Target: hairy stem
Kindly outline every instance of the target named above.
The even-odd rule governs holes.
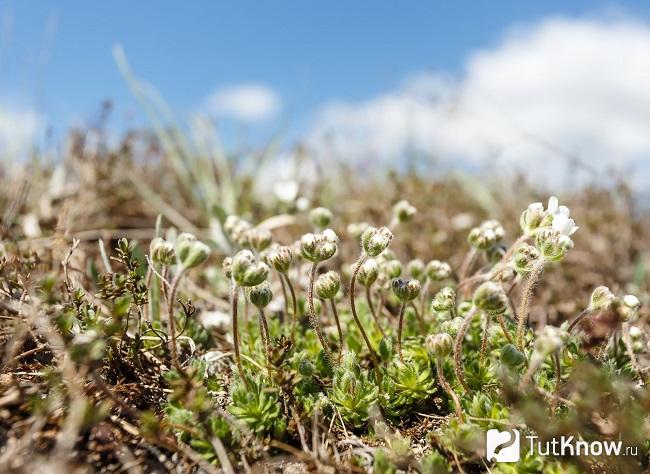
[[[372,360],[376,367],[378,365],[378,358],[364,329],[359,318],[356,310],[355,297],[356,281],[360,267],[366,261],[367,257],[366,252],[362,253],[353,267],[354,269],[351,277],[350,286],[350,305],[352,314],[355,322],[367,346]]]
[[[260,307],[259,314],[260,334],[264,345],[267,359],[267,366],[269,378],[272,376],[271,371],[272,364],[271,363],[271,347],[269,331],[268,324],[264,311]]]
[[[330,351],[321,329],[320,323],[315,311],[313,294],[314,290],[314,285],[318,263],[314,262],[312,265],[310,273],[308,292],[307,296],[310,315],[310,322],[320,342],[327,359],[330,360]]]
[[[641,382],[645,385],[645,380],[642,371],[637,362],[636,356],[634,351],[630,334],[630,327],[628,322],[624,322],[622,325],[622,337],[625,348],[631,364],[633,368],[636,372]]]
[[[281,274],[279,274],[279,279],[280,281],[284,304],[284,312],[282,315],[281,324],[285,324],[289,317],[289,301],[287,291],[286,284]]]
[[[371,289],[371,285],[368,285],[365,290],[367,303],[374,320],[379,330],[383,337],[387,337],[380,323],[379,316],[375,310],[372,302]]]
[[[529,306],[534,292],[535,286],[538,282],[543,272],[545,262],[542,258],[535,262],[529,275],[522,293],[518,314],[517,337],[517,345],[520,350],[523,351],[523,343],[525,324],[528,317]]]
[[[478,254],[477,248],[473,247],[468,251],[459,271],[459,278],[461,281],[465,279],[471,268]]]
[[[173,366],[179,373],[182,371],[179,362],[178,358],[175,322],[174,313],[174,302],[179,283],[186,269],[182,267],[174,279],[171,285],[167,300],[168,320],[168,329],[170,338],[169,340]]]
[[[485,324],[483,329],[482,336],[480,354],[480,361],[482,362],[485,357],[487,349],[487,342],[488,334],[491,318],[489,314],[485,313],[484,315],[485,319],[484,324]]]
[[[436,358],[436,368],[438,379],[440,384],[453,401],[456,415],[460,422],[463,423],[464,419],[461,406],[460,401],[457,395],[447,381],[445,377],[441,358]]]
[[[336,309],[336,304],[334,299],[330,299],[331,308],[334,316],[337,328],[340,344],[338,360],[338,364],[340,365],[342,357],[344,346],[344,339],[337,308]]]
[[[461,358],[462,354],[462,345],[464,341],[465,335],[468,329],[472,319],[477,312],[476,307],[473,306],[465,316],[456,336],[453,350],[454,356],[454,367],[456,376],[459,382],[467,392],[470,392],[470,388],[467,383],[464,375],[464,371]]]
[[[407,303],[403,302],[400,307],[398,327],[398,336],[397,345],[399,357],[401,362],[404,363],[404,360],[402,350],[402,338],[403,322],[406,304]]]
[[[291,336],[293,341],[295,341],[298,319],[297,300],[295,291],[288,274],[281,274],[281,275],[286,283],[290,293],[292,302],[292,323]]]
[[[570,323],[567,329],[567,330],[570,334],[574,328],[578,326],[578,325],[585,317],[591,313],[590,309],[586,308]]]
[[[234,352],[235,360],[240,377],[248,387],[247,378],[246,380],[241,362],[240,349],[240,339],[238,323],[238,287],[233,279],[231,286],[231,307],[232,317],[233,339]]]
[[[497,319],[501,327],[503,333],[507,340],[510,344],[514,344],[514,341],[507,328],[506,322],[504,317],[502,313],[497,316]]]

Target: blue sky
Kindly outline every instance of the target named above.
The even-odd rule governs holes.
[[[115,124],[141,123],[141,116],[114,63],[110,48],[121,42],[137,75],[155,85],[172,108],[181,114],[196,109],[209,94],[218,87],[247,82],[264,83],[284,97],[283,122],[294,128],[304,122],[317,107],[330,99],[363,100],[396,86],[407,75],[424,71],[459,73],[469,52],[495,44],[506,29],[517,24],[530,24],[550,16],[581,17],[616,10],[647,18],[650,7],[644,2],[617,4],[588,1],[526,1],[383,2],[369,1],[347,2],[250,1],[222,2],[121,1],[99,2],[76,1],[42,2],[0,0],[0,16],[3,26],[0,47],[0,99],[5,103],[33,108],[58,128],[92,118],[102,98],[111,98],[117,106]]]
[[[458,0],[451,2],[409,1],[302,2],[130,1],[91,2],[76,0],[50,2],[0,0],[0,149],[17,155],[32,143],[43,143],[44,131],[53,128],[56,146],[70,126],[92,123],[104,98],[116,104],[109,126],[114,133],[148,123],[119,72],[111,50],[121,44],[136,75],[156,87],[184,126],[197,111],[214,118],[227,147],[262,144],[278,131],[288,153],[295,140],[306,144],[315,158],[357,160],[384,160],[393,165],[406,153],[421,151],[449,168],[478,169],[497,166],[540,176],[552,183],[560,175],[567,182],[626,174],[640,187],[650,185],[650,135],[647,130],[650,107],[650,2]]]

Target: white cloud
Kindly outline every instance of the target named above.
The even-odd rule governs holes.
[[[34,142],[36,135],[43,125],[43,119],[39,114],[32,110],[24,108],[4,106],[0,103],[0,153],[6,157],[11,158],[21,153]]]
[[[277,93],[265,85],[251,83],[249,84],[241,84],[218,89],[207,98],[205,105],[207,112],[216,116],[221,116],[230,118],[244,122],[251,122],[262,121],[276,116],[282,108],[282,101]]]
[[[309,141],[318,150],[334,151],[345,157],[368,157],[390,160],[408,150],[422,150],[434,155],[443,162],[484,166],[487,161],[539,172],[551,179],[567,169],[570,155],[594,169],[637,167],[643,172],[647,183],[650,158],[650,25],[629,21],[549,19],[526,29],[513,30],[494,48],[477,52],[467,60],[462,78],[454,80],[434,74],[424,74],[407,80],[399,89],[360,103],[329,103],[317,116]]]

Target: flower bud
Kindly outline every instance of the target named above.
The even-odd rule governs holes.
[[[309,219],[311,224],[316,228],[320,230],[326,228],[330,223],[333,217],[332,213],[329,209],[322,207],[318,207],[311,210],[309,214]]]
[[[392,259],[385,262],[381,265],[381,270],[386,274],[388,278],[392,279],[396,278],[400,276],[402,272],[402,266],[400,262],[396,259]]]
[[[304,235],[301,239],[301,254],[303,258],[312,262],[319,262],[327,260],[333,256],[336,252],[337,248],[338,237],[334,231],[330,229],[326,229],[322,233],[316,234],[309,233]]]
[[[249,238],[252,227],[250,223],[236,215],[231,215],[226,218],[223,226],[224,230],[230,238],[234,242],[241,246],[250,246]]]
[[[187,269],[195,267],[206,261],[211,252],[209,247],[202,242],[198,241],[194,235],[187,233],[181,233],[176,240],[176,254],[182,266]]]
[[[546,325],[537,334],[535,342],[535,350],[538,354],[540,356],[544,357],[554,352],[564,346],[569,339],[569,335],[567,331],[562,328]]]
[[[354,239],[360,239],[361,235],[370,227],[368,223],[364,222],[359,223],[352,223],[347,226],[347,233]]]
[[[537,233],[536,238],[536,244],[545,260],[549,262],[556,262],[562,260],[573,246],[573,241],[567,236],[549,228]]]
[[[429,279],[433,281],[441,281],[449,278],[452,272],[451,266],[448,263],[437,260],[432,260],[427,264],[426,268],[426,272]]]
[[[363,263],[359,269],[357,276],[358,281],[364,286],[367,287],[371,286],[377,279],[379,272],[379,267],[375,259],[368,259]]]
[[[150,248],[150,253],[151,257],[154,262],[159,263],[165,266],[171,265],[174,263],[176,256],[173,244],[161,238],[157,237],[151,241]]]
[[[510,367],[517,367],[522,365],[526,360],[524,354],[519,351],[513,344],[505,344],[501,349],[501,361],[506,365]]]
[[[259,285],[268,277],[269,267],[265,264],[256,260],[252,252],[248,250],[242,250],[233,257],[232,264],[232,276],[236,283],[243,287],[249,287]]]
[[[470,301],[463,301],[458,304],[457,313],[460,317],[464,317],[472,310],[474,306],[472,302]]]
[[[407,303],[414,300],[419,295],[421,288],[421,283],[417,280],[407,280],[395,279],[392,283],[392,288],[394,293],[397,297],[402,303]]]
[[[275,249],[270,252],[267,257],[269,264],[278,272],[283,274],[287,273],[289,269],[292,262],[293,255],[291,249],[286,246],[282,246]]]
[[[494,220],[489,220],[484,222],[478,227],[472,229],[468,236],[468,243],[472,246],[481,251],[485,251],[497,244],[505,235],[505,231],[498,221]]]
[[[448,356],[451,352],[453,347],[453,339],[449,334],[445,333],[439,333],[434,335],[428,335],[425,340],[425,344],[427,348],[437,359],[441,359]]]
[[[618,306],[618,312],[622,320],[626,322],[635,320],[638,314],[641,304],[639,300],[636,296],[632,295],[627,295],[622,298],[621,302]]]
[[[393,215],[395,220],[399,223],[404,223],[410,221],[417,212],[416,208],[409,203],[409,202],[405,200],[401,200],[393,206]]]
[[[591,311],[600,311],[609,309],[612,305],[616,299],[615,295],[611,292],[609,288],[605,286],[599,286],[594,289],[591,295],[589,307],[588,309]]]
[[[363,233],[361,237],[361,241],[363,249],[370,257],[375,257],[382,253],[389,245],[393,236],[391,231],[386,227],[382,227],[378,229],[373,227],[368,227]]]
[[[180,262],[184,261],[187,257],[193,244],[193,243],[197,241],[196,237],[192,234],[188,233],[182,233],[176,238],[175,247],[175,252]]]
[[[449,311],[455,306],[456,302],[456,294],[455,290],[451,287],[445,287],[437,292],[432,301],[431,305],[433,312],[444,312]]]
[[[420,280],[424,277],[425,271],[425,266],[421,259],[413,259],[407,263],[406,269],[408,274],[413,278]]]
[[[250,301],[255,306],[260,309],[264,308],[272,301],[273,297],[272,289],[270,283],[267,281],[263,281],[260,285],[252,286],[247,288],[247,294]]]
[[[500,285],[494,282],[488,281],[479,286],[474,293],[473,298],[473,303],[476,307],[485,312],[492,315],[501,314],[507,310],[508,300],[504,290]]]
[[[264,250],[270,246],[272,242],[272,236],[271,232],[267,229],[253,228],[248,231],[247,235],[247,239],[250,246],[257,251],[260,252]]]
[[[539,202],[529,204],[528,208],[524,210],[520,218],[520,225],[523,232],[527,235],[532,235],[536,230],[542,226],[548,215],[544,208],[543,203]]]
[[[463,323],[463,317],[460,316],[447,321],[443,321],[440,325],[440,330],[450,335],[452,338],[456,336],[459,330]]]
[[[513,266],[516,272],[523,275],[526,275],[532,271],[535,262],[539,259],[540,255],[539,251],[534,246],[524,243],[517,248],[513,254],[512,260]]]
[[[328,271],[318,277],[314,285],[315,291],[318,297],[326,300],[335,298],[340,289],[341,281],[339,274],[335,271]]]

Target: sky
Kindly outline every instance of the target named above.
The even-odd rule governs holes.
[[[67,0],[48,2],[0,0],[0,147],[19,146],[51,130],[60,138],[69,127],[92,123],[103,99],[110,99],[116,108],[109,125],[116,130],[148,124],[115,63],[112,49],[120,44],[136,76],[154,86],[182,122],[198,112],[212,117],[226,136],[242,129],[253,142],[280,131],[289,141],[301,138],[323,154],[392,160],[406,149],[414,149],[469,166],[481,166],[493,159],[530,167],[533,159],[541,165],[565,166],[572,156],[602,169],[613,164],[634,168],[638,180],[650,182],[650,142],[644,127],[650,114],[650,4],[646,2],[543,1],[533,2],[509,1],[299,2],[129,1],[93,2]]]

